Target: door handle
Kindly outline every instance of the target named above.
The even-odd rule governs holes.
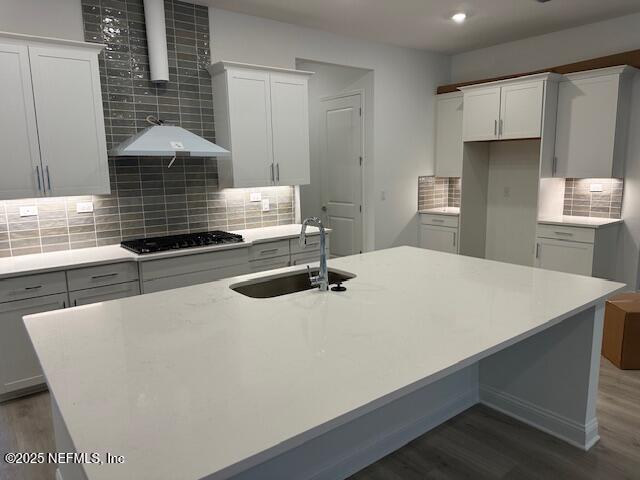
[[[49,169],[48,165],[46,166],[45,167],[47,179],[48,190],[51,192],[51,185]]]
[[[41,183],[40,172],[39,166],[36,166],[36,173],[38,190],[39,192],[42,191]]]

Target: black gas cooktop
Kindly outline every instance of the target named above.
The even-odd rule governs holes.
[[[120,242],[122,247],[138,254],[143,254],[178,249],[189,248],[213,245],[235,243],[243,242],[243,237],[240,235],[217,230],[213,231],[165,236],[154,237],[124,241]]]

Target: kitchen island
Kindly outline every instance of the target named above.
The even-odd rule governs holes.
[[[328,267],[357,275],[345,283],[347,292],[306,291],[268,299],[248,298],[228,287],[255,277],[285,274],[298,266],[190,287],[24,317],[51,391],[57,447],[61,452],[95,452],[124,456],[124,464],[60,464],[59,477],[65,480],[154,479],[344,478],[480,401],[587,450],[599,439],[595,412],[604,300],[624,286],[610,281],[407,247],[401,247],[331,260]]]

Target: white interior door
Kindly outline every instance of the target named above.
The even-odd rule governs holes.
[[[363,239],[362,172],[362,135],[361,94],[352,95],[322,100],[321,105],[322,118],[321,127],[321,136],[323,147],[322,169],[323,173],[322,195],[327,224],[332,229],[330,249],[331,256],[344,256],[362,252]]]
[[[270,73],[270,79],[272,114],[273,144],[276,183],[280,185],[301,185],[310,183],[309,142],[309,119],[307,77],[295,74],[277,73]]]
[[[29,47],[29,52],[42,164],[44,168],[47,195],[57,196],[110,193],[104,121],[97,54],[92,51],[53,46],[49,47]]]
[[[30,73],[28,51],[26,46],[14,45],[0,45],[0,138],[4,163],[10,168],[4,168],[0,180],[0,199],[29,198],[43,195],[40,159]]]

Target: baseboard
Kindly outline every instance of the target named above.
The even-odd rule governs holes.
[[[44,383],[36,385],[27,387],[7,393],[0,394],[0,403],[6,402],[12,400],[48,390],[47,384]]]
[[[459,414],[478,403],[478,392],[476,388],[454,398],[441,407],[426,414],[413,422],[402,425],[375,438],[365,444],[361,444],[331,464],[326,466],[308,478],[308,480],[329,480],[344,479],[400,448],[416,438]]]
[[[480,385],[480,403],[516,419],[546,433],[554,436],[572,445],[585,451],[589,450],[599,439],[597,418],[585,424],[581,424],[556,413],[540,407],[519,398],[485,385]]]

